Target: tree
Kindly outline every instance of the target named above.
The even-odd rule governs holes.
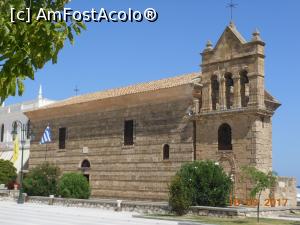
[[[244,173],[243,179],[248,178],[251,182],[253,186],[249,195],[253,198],[257,196],[258,197],[257,212],[257,222],[259,222],[260,206],[260,200],[262,192],[273,187],[275,187],[274,186],[276,182],[276,176],[274,176],[273,172],[271,172],[265,173],[251,166],[246,166],[248,167],[243,167],[242,170]]]
[[[63,175],[59,181],[58,188],[58,192],[62,197],[69,198],[88,199],[90,195],[90,190],[89,183],[85,177],[81,174],[77,173],[65,173]]]
[[[57,187],[59,179],[60,173],[61,175],[60,170],[58,167],[47,162],[46,162],[29,171],[29,172],[24,179],[23,184],[24,190],[28,195],[33,196],[48,196],[53,194],[57,194]]]
[[[1,14],[0,19],[0,98],[0,104],[10,95],[15,96],[16,92],[21,96],[24,91],[24,85],[23,81],[27,78],[34,79],[34,75],[37,70],[43,68],[46,63],[51,60],[54,65],[57,61],[58,54],[63,47],[66,39],[69,39],[73,45],[74,39],[74,32],[79,35],[82,29],[87,29],[82,22],[72,21],[68,23],[65,21],[48,21],[42,20],[38,21],[35,19],[41,7],[46,11],[61,11],[70,0],[0,0],[0,10]],[[15,8],[17,12],[27,7],[31,8],[32,22],[28,23],[17,21],[14,23],[11,22],[11,8]]]
[[[15,180],[17,176],[16,169],[13,164],[13,163],[7,160],[4,160],[0,159],[0,184],[3,184],[8,185],[10,182],[15,181]]]

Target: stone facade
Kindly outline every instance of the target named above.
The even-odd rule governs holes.
[[[277,184],[274,191],[273,201],[276,202],[276,206],[277,205],[286,206],[284,205],[296,206],[297,204],[297,200],[295,197],[297,194],[296,183],[296,179],[292,177],[283,177],[279,176],[277,180]]]
[[[264,43],[259,36],[259,32],[255,31],[250,42],[245,41],[232,22],[225,30],[214,48],[209,41],[202,55],[202,73],[196,73],[128,87],[75,97],[38,110],[27,112],[37,136],[41,136],[48,123],[53,131],[53,142],[46,148],[33,140],[31,147],[30,167],[34,167],[45,160],[50,161],[61,167],[63,171],[79,171],[89,176],[93,197],[145,200],[166,200],[168,196],[168,184],[171,178],[183,163],[195,160],[211,159],[219,162],[234,181],[234,195],[240,198],[247,198],[250,189],[240,178],[240,168],[248,164],[267,172],[272,170],[272,127],[271,116],[281,104],[264,89]],[[125,146],[124,133],[124,121],[133,120],[133,143]],[[63,126],[67,131],[65,149],[58,149],[59,130]],[[83,160],[88,160],[90,164],[88,168],[82,166]]]
[[[89,160],[91,168],[83,173],[89,174],[92,188],[92,196],[105,198],[136,199],[142,200],[146,199],[159,200],[167,198],[167,186],[170,179],[182,163],[193,160],[192,135],[192,122],[187,120],[185,112],[192,103],[191,87],[189,83],[178,87],[136,95],[131,95],[95,102],[89,109],[85,104],[80,107],[74,105],[70,111],[66,109],[57,109],[51,113],[42,114],[42,118],[29,114],[36,136],[40,137],[49,122],[54,142],[48,145],[46,154],[46,146],[38,144],[39,140],[33,141],[31,146],[30,167],[34,167],[45,160],[55,163],[64,171],[81,171],[81,162],[85,159]],[[123,137],[123,126],[126,119],[134,119],[134,144],[125,147]],[[61,151],[58,147],[58,131],[60,127],[67,127],[67,137],[66,148]],[[170,148],[170,156],[169,160],[163,160],[162,149],[164,144],[168,144]],[[179,99],[177,93],[181,93]]]

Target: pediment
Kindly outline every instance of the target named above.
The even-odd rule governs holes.
[[[241,53],[243,50],[243,45],[247,42],[237,30],[233,24],[232,24],[228,26],[227,26],[223,33],[219,39],[214,49],[213,49],[215,57],[216,58],[226,60],[231,58],[233,54]]]

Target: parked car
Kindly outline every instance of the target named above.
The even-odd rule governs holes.
[[[297,186],[297,200],[299,206],[300,204],[300,186]]]

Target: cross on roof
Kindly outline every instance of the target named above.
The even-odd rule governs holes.
[[[77,97],[79,90],[77,86],[76,84],[74,91],[75,91],[75,94]]]
[[[227,4],[227,8],[230,8],[230,14],[231,18],[230,16],[231,20],[232,22],[233,16],[233,9],[237,7],[236,6],[239,4],[234,3],[233,0],[231,0],[230,3]]]

